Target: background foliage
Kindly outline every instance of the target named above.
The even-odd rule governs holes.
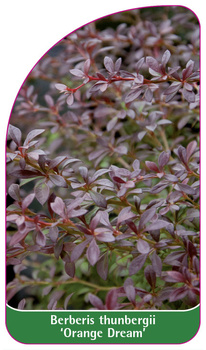
[[[15,307],[31,309],[92,309],[184,309],[198,304],[199,286],[199,156],[198,150],[199,128],[199,25],[195,16],[186,8],[173,6],[141,9],[119,13],[87,25],[66,37],[51,49],[38,63],[27,78],[20,91],[11,116],[7,140],[7,185],[8,189],[7,228],[7,260],[9,272],[7,297],[9,304]]]

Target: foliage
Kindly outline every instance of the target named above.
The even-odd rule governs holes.
[[[64,38],[47,53],[32,70],[19,92],[10,120],[7,139],[7,265],[13,266],[14,274],[8,284],[7,299],[10,304],[20,308],[35,309],[185,309],[196,305],[199,301],[199,156],[198,149],[199,127],[199,26],[193,13],[182,7],[169,6],[129,11],[113,15],[85,26]]]

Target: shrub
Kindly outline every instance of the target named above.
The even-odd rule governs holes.
[[[7,263],[9,268],[13,266],[13,274],[8,273],[7,300],[13,307],[32,309],[185,309],[196,305],[199,301],[199,156],[198,149],[199,127],[199,76],[198,72],[199,56],[199,25],[193,13],[182,7],[173,6],[139,9],[115,14],[87,25],[67,36],[51,49],[32,70],[19,92],[10,120],[7,139],[7,195],[8,199],[7,216]]]

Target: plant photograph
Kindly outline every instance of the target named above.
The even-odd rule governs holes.
[[[200,106],[199,98],[200,28],[198,19],[192,11],[182,6],[159,6],[130,10],[110,15],[85,25],[63,38],[42,57],[30,72],[20,89],[9,120],[6,144],[7,160],[6,216],[7,260],[7,304],[14,308],[28,310],[186,310],[199,304],[199,211],[200,207],[199,194],[200,181],[199,160]]]

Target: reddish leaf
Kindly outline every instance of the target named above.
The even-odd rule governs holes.
[[[35,195],[36,194],[32,193],[28,195],[23,199],[22,204],[22,210],[25,211],[32,202],[35,196]]]
[[[117,291],[114,289],[110,290],[107,294],[106,299],[106,306],[108,310],[112,310],[116,309],[118,305],[117,302]]]
[[[173,291],[170,295],[169,300],[170,302],[174,302],[174,301],[182,299],[181,300],[187,295],[187,291],[188,292],[186,287],[184,286],[179,288],[178,288]]]
[[[145,241],[141,239],[138,239],[137,246],[137,248],[140,253],[145,254],[149,253],[150,249],[150,248],[149,244]]]
[[[24,142],[24,146],[29,144],[31,140],[32,140],[37,136],[44,132],[46,130],[42,129],[35,129],[31,131],[30,131],[27,136]]]
[[[75,275],[75,266],[74,262],[66,262],[65,265],[65,270],[68,275],[73,278]]]
[[[137,273],[143,266],[147,258],[148,254],[140,254],[139,256],[133,259],[129,267],[129,275],[133,275]]]
[[[104,196],[101,194],[97,192],[91,191],[89,191],[89,193],[92,199],[96,205],[103,208],[107,208],[107,202]]]
[[[10,124],[9,127],[9,128],[8,132],[13,141],[15,142],[17,146],[20,146],[21,142],[21,140],[22,134],[20,129]]]
[[[89,260],[90,265],[94,266],[98,260],[99,259],[100,251],[98,245],[97,246],[96,242],[94,238],[90,243],[87,249],[87,253],[86,251],[88,262]]]
[[[36,170],[17,170],[11,173],[10,174],[10,175],[18,178],[21,179],[36,178],[34,177],[45,176],[42,173]]]
[[[152,288],[153,289],[155,288],[156,282],[156,274],[152,266],[150,265],[148,265],[144,270],[144,274],[147,281],[150,285]]]
[[[105,280],[107,279],[108,271],[108,254],[106,251],[105,255],[104,253],[97,262],[96,266],[97,272],[102,279]]]
[[[184,277],[180,272],[176,271],[167,271],[167,276],[165,277],[165,281],[170,282],[185,282],[185,278]]]
[[[8,190],[9,195],[15,200],[20,201],[20,196],[19,185],[15,184],[11,184]]]
[[[144,211],[140,218],[139,225],[139,230],[141,231],[148,222],[153,218],[156,213],[156,208],[153,208],[153,207],[149,209],[145,211]]]
[[[75,261],[75,260],[79,259],[79,258],[82,254],[84,250],[89,242],[90,241],[86,240],[81,243],[77,245],[76,245],[71,254],[71,261]]]
[[[53,174],[49,175],[49,178],[53,184],[59,187],[62,187],[67,188],[68,186],[66,180],[60,175],[51,175]]]
[[[36,244],[38,244],[40,246],[45,246],[46,244],[46,236],[39,230],[38,229],[36,236]]]
[[[105,308],[105,307],[101,299],[95,295],[94,295],[90,293],[89,294],[89,300],[92,305],[96,308],[100,310],[104,310]]]
[[[48,199],[50,190],[49,186],[46,183],[42,182],[44,183],[39,183],[35,185],[34,190],[35,195],[40,204],[44,205],[44,204]]]
[[[155,172],[159,173],[160,171],[156,164],[153,162],[149,161],[145,161],[146,166],[151,170]]]

